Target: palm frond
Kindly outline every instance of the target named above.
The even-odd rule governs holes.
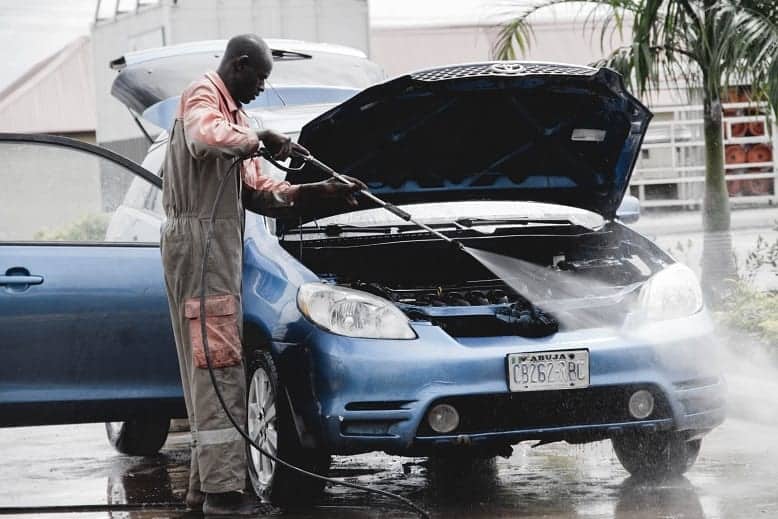
[[[733,82],[752,85],[752,91],[764,93],[774,112],[778,115],[778,24],[762,12],[744,7],[738,3],[730,2],[721,2],[714,16],[717,32],[715,59],[721,70],[720,84],[725,86]]]
[[[772,0],[720,0],[713,2],[698,0],[582,0],[546,0],[522,9],[502,27],[493,49],[494,55],[500,59],[516,59],[517,53],[526,53],[533,37],[529,16],[539,11],[556,5],[574,3],[588,4],[590,9],[583,26],[594,28],[595,23],[600,24],[600,45],[604,50],[607,37],[623,29],[627,14],[632,16],[631,45],[617,49],[594,65],[607,66],[620,71],[632,88],[642,94],[658,89],[663,82],[682,88],[703,88],[707,98],[718,99],[721,88],[735,82],[739,84],[753,84],[753,90],[763,92],[778,117],[778,8]]]
[[[610,10],[603,31],[606,31],[606,27],[618,27],[623,19],[623,13],[637,9],[640,0],[545,0],[528,7],[507,7],[505,12],[500,14],[512,16],[508,22],[501,25],[498,35],[492,49],[492,54],[496,59],[507,60],[517,59],[517,48],[520,54],[526,54],[534,38],[534,32],[528,19],[533,14],[557,5],[566,4],[590,4],[594,10],[606,8]],[[517,15],[513,16],[514,9],[520,9]],[[591,11],[587,18],[591,17]]]

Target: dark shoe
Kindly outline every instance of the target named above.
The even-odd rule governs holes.
[[[260,502],[253,494],[237,492],[229,492],[225,493],[206,493],[202,509],[205,516],[258,516],[271,514],[274,510],[272,506]]]
[[[199,490],[189,489],[186,495],[185,499],[185,503],[188,510],[197,511],[201,511],[203,504],[205,500],[205,494]]]

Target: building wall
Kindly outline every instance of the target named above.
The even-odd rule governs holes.
[[[371,33],[371,58],[383,66],[390,76],[442,64],[492,60],[492,47],[497,39],[499,28],[487,25],[464,26],[394,27],[373,27]],[[607,40],[604,50],[600,48],[599,33],[593,36],[591,30],[586,30],[582,21],[545,21],[533,25],[535,36],[528,53],[519,59],[526,60],[564,62],[574,64],[588,64],[623,44],[624,40],[617,33]]]
[[[114,18],[97,22],[92,29],[96,95],[97,99],[97,139],[99,143],[138,161],[142,160],[147,144],[128,111],[121,103],[110,95],[111,84],[117,73],[109,67],[109,62],[129,51],[200,40],[226,39],[236,34],[253,32],[267,38],[285,38],[341,44],[369,52],[369,28],[367,0],[187,0],[183,1],[161,0],[160,4],[142,7],[136,12],[121,14]],[[150,128],[154,134],[159,129]]]
[[[493,25],[475,23],[471,25],[447,26],[443,25],[423,26],[372,26],[371,31],[371,59],[382,65],[390,77],[421,69],[448,64],[487,61],[493,60],[493,47],[498,38],[499,28]],[[622,34],[617,31],[608,31],[602,45],[600,39],[600,26],[595,22],[587,22],[583,15],[575,17],[545,18],[532,24],[534,35],[526,55],[517,52],[519,60],[557,62],[582,65],[591,64],[629,42],[629,28]],[[643,100],[651,106],[686,104],[689,100],[686,89],[664,88],[657,93]],[[630,27],[630,20],[624,20],[624,27]]]

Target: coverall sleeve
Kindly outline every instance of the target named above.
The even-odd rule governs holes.
[[[244,185],[257,192],[267,207],[276,207],[291,206],[296,202],[299,186],[295,186],[286,181],[274,179],[261,173],[260,161],[258,158],[255,158],[244,161],[243,176]]]
[[[213,154],[233,156],[245,156],[256,151],[259,145],[259,141],[254,130],[230,122],[219,109],[218,93],[204,85],[198,85],[186,97],[182,110],[184,130],[186,134],[189,151],[194,158],[201,159]]]

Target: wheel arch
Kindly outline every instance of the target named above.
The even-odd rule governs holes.
[[[284,399],[289,407],[299,442],[304,448],[320,448],[323,444],[322,429],[313,388],[312,370],[306,350],[302,345],[295,343],[287,343],[273,340],[261,325],[244,319],[244,347],[248,361],[246,368],[248,377],[252,375],[254,367],[251,363],[259,352],[269,352],[276,367],[282,393],[279,397]]]

